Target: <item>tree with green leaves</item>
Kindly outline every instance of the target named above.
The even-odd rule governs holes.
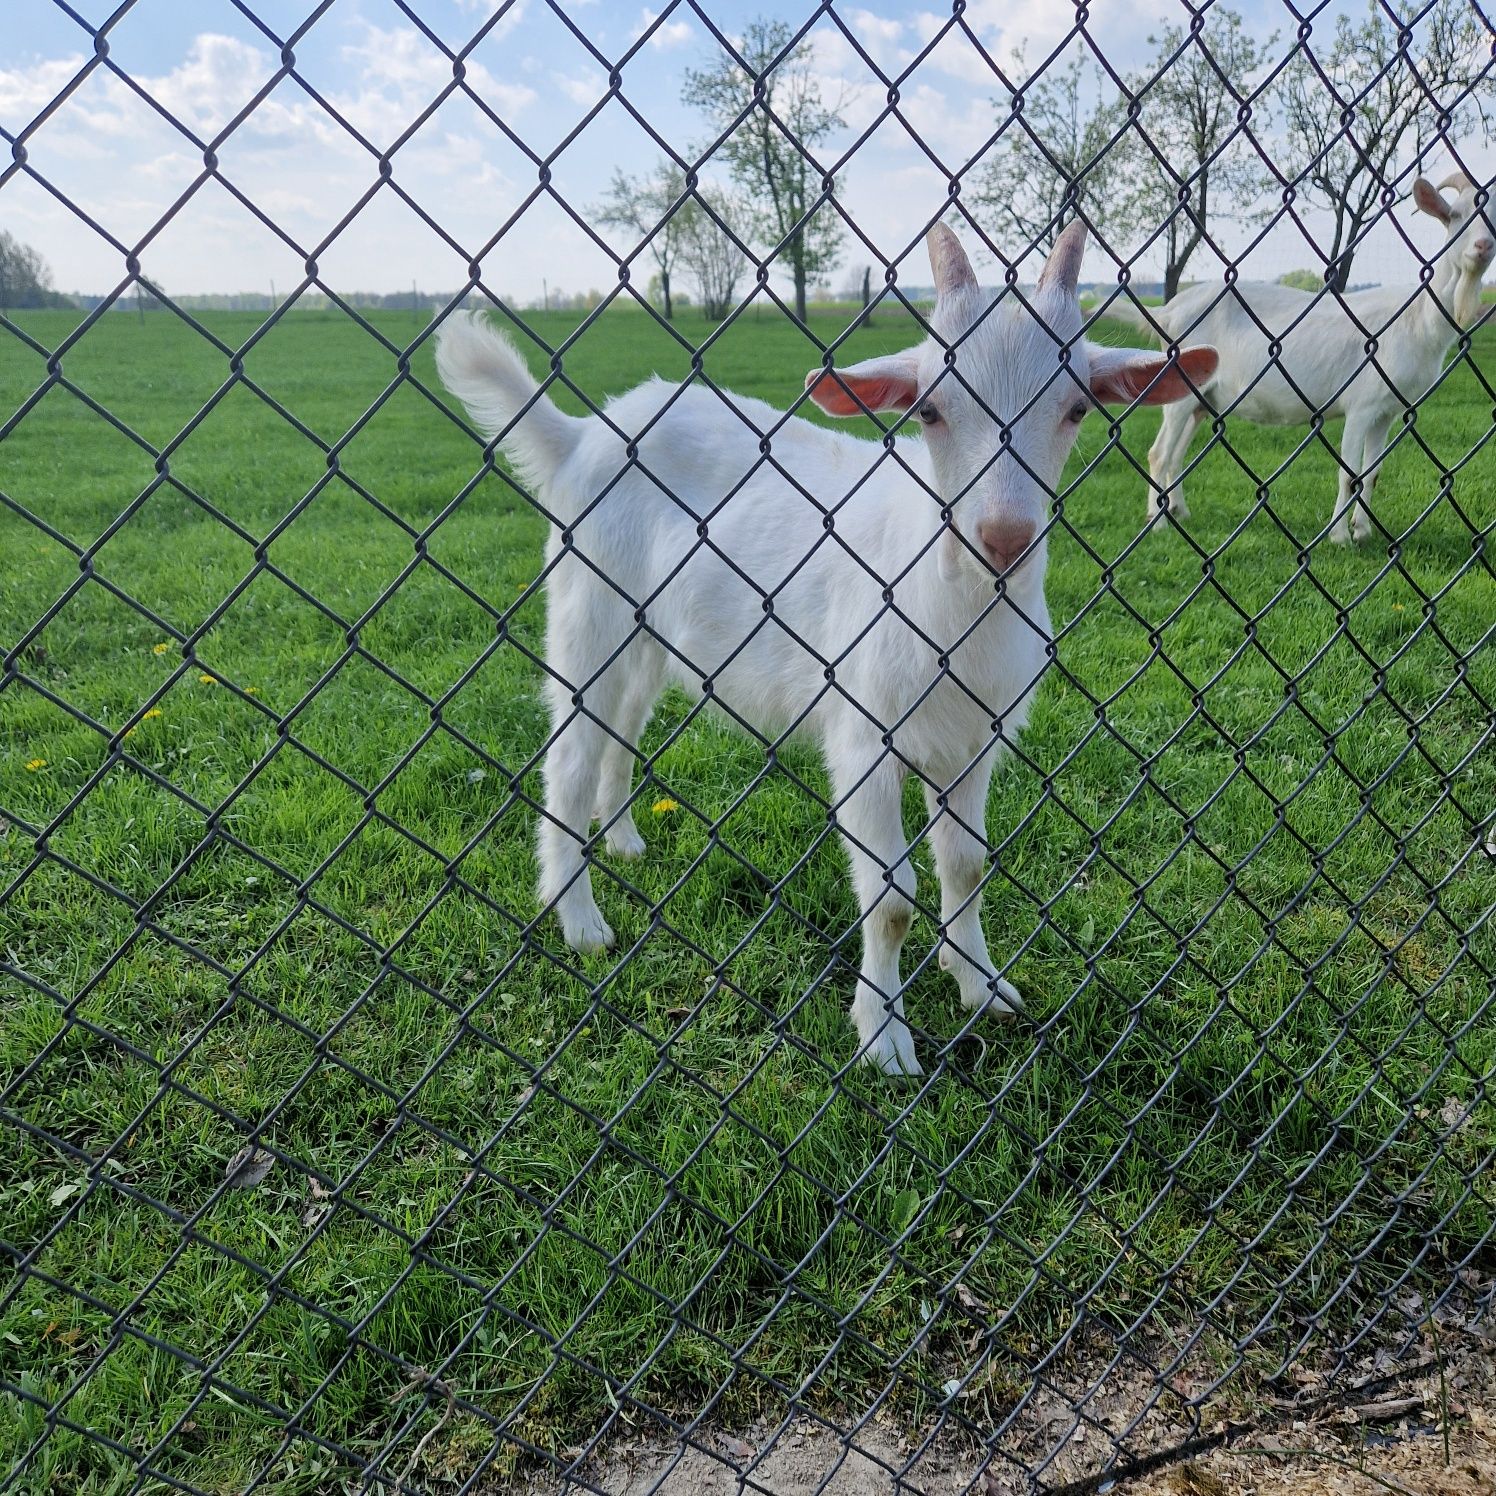
[[[704,186],[698,189],[693,200],[682,210],[681,265],[690,273],[704,317],[719,322],[725,318],[736,300],[738,288],[750,263],[737,241],[744,239],[749,216],[742,201],[730,193]]]
[[[1111,144],[1125,117],[1115,100],[1116,89],[1097,67],[1088,72],[1078,55],[1064,66],[1053,64],[1024,78],[1026,64],[1022,48],[1013,52],[1010,68],[1014,77],[1023,79],[1009,97],[993,100],[1001,124],[992,155],[975,176],[969,202],[1002,218],[1027,242],[1048,251],[1067,222],[1081,209],[1092,226],[1104,232],[1117,218],[1119,153]]]
[[[684,172],[670,159],[662,157],[647,175],[635,177],[616,169],[605,198],[591,210],[598,223],[636,235],[657,265],[664,317],[670,321],[673,317],[671,274],[680,254],[688,230],[684,213],[689,204],[685,201],[686,185]]]
[[[1129,230],[1155,236],[1165,262],[1164,295],[1167,301],[1177,293],[1189,260],[1206,235],[1213,218],[1246,218],[1276,180],[1240,124],[1239,113],[1270,57],[1277,33],[1258,41],[1237,12],[1216,5],[1207,12],[1203,27],[1189,32],[1173,24],[1147,40],[1155,50],[1155,61],[1127,82],[1138,99],[1138,114],[1124,151],[1123,194],[1119,210]],[[1260,132],[1268,124],[1269,110],[1260,102],[1252,104],[1253,126]]]
[[[1285,165],[1296,180],[1298,197],[1330,213],[1335,227],[1329,253],[1329,285],[1344,291],[1364,230],[1397,195],[1403,174],[1446,140],[1475,134],[1490,140],[1490,32],[1469,0],[1438,0],[1395,6],[1400,24],[1394,24],[1382,3],[1372,0],[1362,23],[1340,14],[1328,42],[1312,39],[1283,72],[1276,97],[1284,128]],[[1412,40],[1400,46],[1404,31]]]
[[[750,210],[755,239],[787,262],[794,287],[796,315],[805,320],[807,284],[836,265],[844,228],[834,210],[822,200],[823,171],[808,153],[842,127],[842,100],[826,101],[806,42],[791,46],[794,33],[786,23],[760,18],[748,23],[740,47],[741,63],[727,56],[705,69],[687,69],[682,101],[704,113],[716,133],[727,135],[718,151]]]
[[[58,304],[65,300],[51,290],[51,272],[41,254],[32,247],[21,242],[8,231],[0,230],[0,311],[16,308],[44,307]]]

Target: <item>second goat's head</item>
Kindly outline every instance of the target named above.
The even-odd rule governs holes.
[[[938,553],[941,574],[947,581],[1027,568],[1042,572],[1049,508],[1084,416],[1099,403],[1161,403],[1191,397],[1216,371],[1216,352],[1203,347],[1182,350],[1173,362],[1161,353],[1093,344],[1084,338],[1076,285],[1087,238],[1084,225],[1075,221],[1058,236],[1034,291],[1022,299],[1012,293],[998,302],[979,287],[972,266],[955,233],[937,223],[926,236],[937,296],[927,338],[911,349],[834,371],[812,370],[805,385],[816,405],[838,417],[873,412],[912,412],[923,428],[940,503],[952,516]]]

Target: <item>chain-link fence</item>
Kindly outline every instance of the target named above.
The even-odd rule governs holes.
[[[321,68],[344,6],[226,5],[193,55],[204,77],[155,76],[149,47],[186,18],[127,0],[108,14],[35,0],[29,21],[60,50],[0,73],[5,138],[0,451],[0,1111],[7,1147],[0,1179],[0,1467],[14,1490],[1086,1490],[1267,1426],[1359,1405],[1447,1428],[1469,1386],[1422,1414],[1396,1388],[1486,1337],[1492,1290],[1492,578],[1488,104],[1496,30],[1477,5],[1158,7],[1154,58],[1085,5],[1032,15],[1028,44],[976,2],[909,17],[822,2],[778,22],[680,0],[623,23],[593,4],[391,4],[357,53],[410,107],[350,93]],[[461,270],[449,295],[363,298],[330,266],[394,222]],[[173,291],[151,268],[180,232],[229,264],[249,239],[290,279],[256,307]],[[111,268],[107,295],[59,298],[19,240],[49,221]],[[76,185],[112,140],[169,138],[107,207]],[[433,166],[440,153],[474,173],[502,155],[510,194],[494,214]],[[296,198],[255,175],[270,135],[315,158]],[[526,130],[523,108],[546,88],[575,103],[559,136]],[[551,291],[583,251],[609,276],[591,299]],[[967,85],[971,140],[931,142]],[[525,254],[541,296],[510,287]]]

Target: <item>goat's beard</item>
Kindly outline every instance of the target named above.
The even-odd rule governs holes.
[[[1462,266],[1459,270],[1454,289],[1453,308],[1454,320],[1462,330],[1468,330],[1481,316],[1483,287],[1482,272],[1470,270]]]

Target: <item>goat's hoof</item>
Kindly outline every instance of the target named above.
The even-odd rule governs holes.
[[[1330,527],[1329,538],[1332,543],[1339,545],[1349,545],[1359,538],[1343,520]]]
[[[963,1005],[968,1011],[981,1012],[1000,1019],[1011,1019],[1026,1006],[1021,994],[1014,985],[1001,978],[992,978],[981,990],[968,995],[963,993]]]
[[[608,851],[611,855],[624,859],[632,860],[641,857],[646,849],[646,843],[635,825],[625,822],[614,826],[606,833],[605,842]]]
[[[611,949],[615,943],[615,933],[595,906],[578,917],[563,919],[563,934],[567,944],[576,951],[583,953],[592,953]]]
[[[915,1054],[913,1036],[903,1023],[889,1023],[861,1048],[857,1057],[859,1063],[873,1068],[890,1077],[917,1077],[924,1073]]]

